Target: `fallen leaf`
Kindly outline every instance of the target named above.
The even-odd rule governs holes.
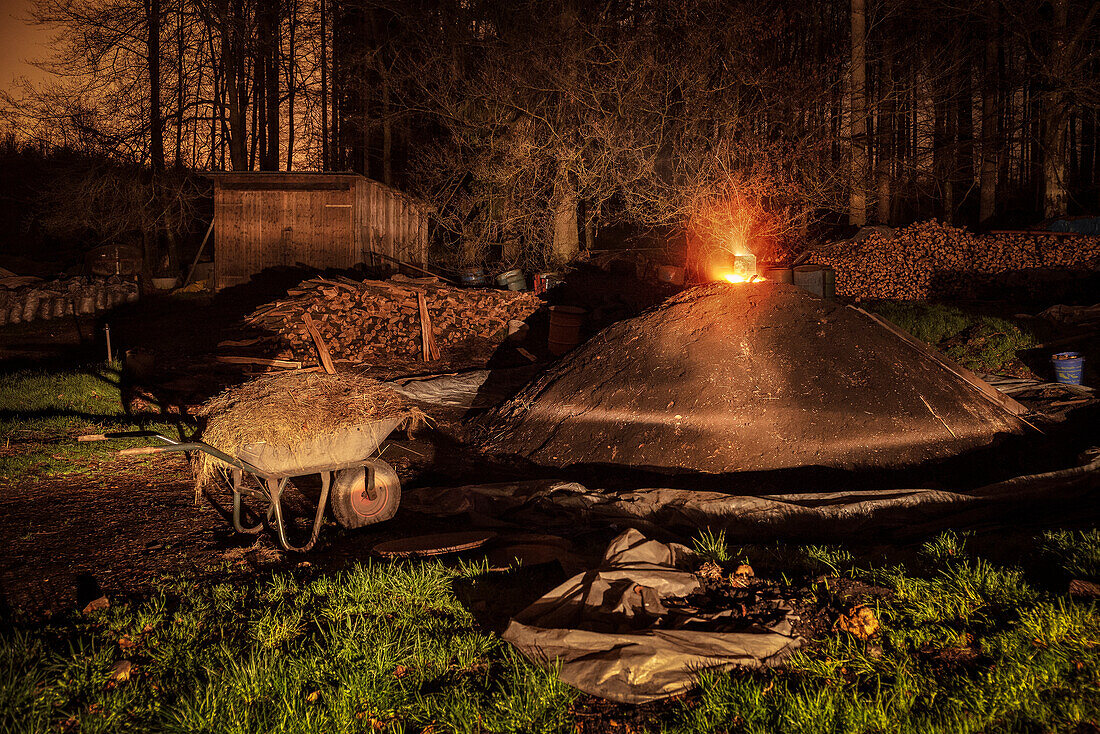
[[[133,666],[131,661],[123,659],[117,662],[111,667],[109,680],[121,683],[129,680]]]
[[[89,614],[106,610],[109,608],[110,604],[105,594],[88,603],[81,611],[85,614]]]
[[[130,649],[136,646],[136,644],[129,635],[125,634],[118,640],[119,647],[123,649]]]
[[[841,615],[834,626],[860,639],[866,640],[875,635],[881,626],[873,610],[865,605],[855,606],[847,615]]]
[[[320,696],[320,691],[312,691],[306,698],[307,702],[312,703],[316,702]]]
[[[393,672],[393,676],[398,679],[402,678],[406,676],[408,672],[408,667],[401,665],[397,665]]]

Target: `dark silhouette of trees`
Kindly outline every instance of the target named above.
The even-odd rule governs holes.
[[[759,0],[663,0],[659,2],[542,0],[34,0],[32,19],[56,30],[58,42],[42,66],[56,75],[44,85],[19,84],[4,95],[3,113],[14,136],[152,169],[351,169],[430,198],[455,261],[474,262],[495,253],[514,263],[566,261],[609,224],[686,229],[697,240],[725,231],[723,247],[737,248],[745,237],[777,247],[823,224],[900,223],[929,215],[981,227],[1092,210],[1098,206],[1099,3],[1088,0],[986,0],[962,4],[938,0]]]

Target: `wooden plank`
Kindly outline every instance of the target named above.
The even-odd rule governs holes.
[[[1013,415],[1018,417],[1030,412],[1027,407],[990,385],[968,369],[950,359],[945,355],[909,334],[885,318],[855,306],[848,306],[874,321],[917,350],[934,360],[947,370],[964,380],[987,398]]]
[[[242,347],[255,345],[271,337],[257,337],[253,338],[240,340],[225,340],[218,342],[217,347],[221,348],[226,347]]]
[[[251,357],[220,355],[215,357],[216,361],[229,364],[254,365],[277,367],[292,369],[299,369],[303,366],[301,361],[280,359],[271,359],[255,357]]]

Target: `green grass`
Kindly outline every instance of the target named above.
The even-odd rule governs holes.
[[[481,586],[497,595],[502,580],[477,563],[452,567],[428,561],[356,565],[342,573],[277,572],[253,577],[227,576],[220,583],[167,579],[144,601],[114,604],[108,611],[32,626],[22,623],[0,627],[0,731],[48,731],[79,724],[80,731],[251,732],[575,732],[577,694],[551,672],[531,665],[497,637],[480,629],[455,589]],[[886,586],[892,593],[869,602],[882,622],[883,632],[869,642],[835,631],[792,657],[780,670],[702,675],[698,693],[647,713],[649,732],[931,732],[1068,731],[1100,720],[1100,611],[1030,580],[1025,571],[973,555],[964,536],[947,534],[929,540],[909,564],[870,564],[839,547],[748,546],[726,556],[743,555],[760,572],[777,576],[775,565],[801,573],[837,569],[842,574],[810,586],[819,603],[830,603],[843,577]],[[1054,542],[1072,567],[1074,550],[1095,548],[1097,533],[1060,535]],[[129,682],[109,682],[110,667],[124,657],[136,665]],[[722,543],[712,535],[712,551]]]
[[[1001,372],[1018,362],[1017,353],[1038,346],[1034,335],[1013,322],[1002,318],[974,313],[949,305],[934,303],[878,300],[865,303],[866,308],[887,318],[917,338],[944,351],[947,355],[967,368],[986,373]]]
[[[134,605],[120,604],[90,618],[80,618],[34,630],[5,632],[0,650],[0,722],[0,731],[43,731],[78,718],[81,731],[254,732],[419,731],[433,724],[437,731],[560,731],[575,693],[551,673],[531,666],[496,637],[479,631],[451,588],[458,579],[479,577],[484,567],[449,568],[439,563],[363,564],[341,574],[302,579],[279,573],[253,581],[208,585],[178,581],[169,583],[149,601]],[[136,665],[130,681],[113,685],[108,679],[109,667],[124,656]],[[117,642],[126,635],[135,645],[123,651]]]
[[[117,449],[144,444],[141,440],[88,443],[76,443],[76,437],[85,433],[153,429],[171,436],[178,435],[176,428],[154,413],[130,415],[124,409],[121,394],[121,371],[115,366],[91,365],[86,367],[66,370],[22,370],[5,374],[0,379],[4,387],[0,392],[0,483],[14,483],[31,475],[48,476],[89,472]]]
[[[1043,534],[1038,543],[1040,555],[1044,562],[1050,563],[1060,570],[1063,576],[1070,578],[1080,578],[1088,580],[1100,580],[1100,531],[1095,529],[1087,531],[1051,531]]]

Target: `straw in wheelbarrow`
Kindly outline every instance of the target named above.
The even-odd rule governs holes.
[[[290,446],[310,437],[374,421],[399,418],[410,432],[426,419],[425,414],[376,380],[353,374],[284,373],[258,378],[238,386],[227,389],[204,404],[197,414],[208,419],[202,434],[203,441],[234,457],[244,445],[259,443]],[[205,453],[197,453],[193,460],[197,493],[227,465]]]

